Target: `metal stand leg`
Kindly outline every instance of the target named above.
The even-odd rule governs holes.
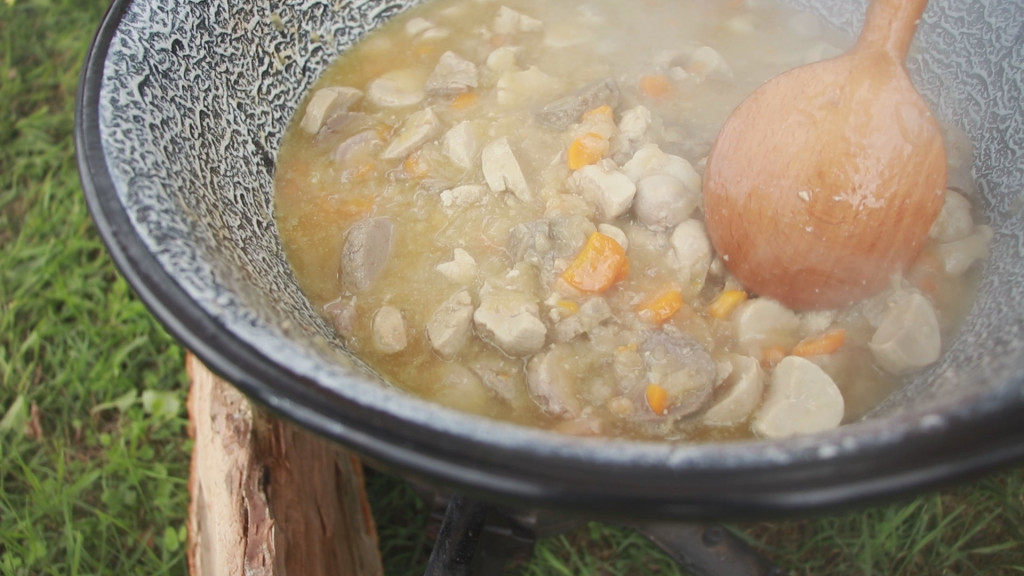
[[[744,542],[719,525],[678,523],[666,524],[658,523],[624,524],[649,539],[695,576],[785,576],[785,571],[769,562]]]

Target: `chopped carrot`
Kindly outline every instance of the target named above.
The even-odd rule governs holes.
[[[431,45],[427,44],[421,44],[416,46],[414,50],[417,55],[422,56],[429,56],[435,52],[435,47]]]
[[[845,343],[845,330],[841,329],[833,329],[820,334],[808,337],[797,344],[792,351],[793,355],[805,357],[830,354],[838,350]]]
[[[556,304],[558,307],[564,310],[571,315],[578,313],[579,307],[577,303],[570,300],[559,300]]]
[[[639,90],[641,94],[649,98],[657,100],[664,99],[671,95],[674,90],[674,86],[669,78],[662,74],[656,74],[652,75],[646,75],[640,78],[639,83]]]
[[[787,354],[787,353],[784,347],[778,345],[774,346],[769,346],[762,349],[761,360],[762,367],[769,368],[776,366]]]
[[[476,103],[479,98],[477,93],[472,91],[462,92],[454,97],[451,103],[451,107],[456,110],[463,110],[470,107]]]
[[[613,121],[613,110],[609,105],[605,104],[587,111],[582,116],[583,121],[593,120],[602,120]]]
[[[728,318],[736,307],[748,299],[747,293],[741,290],[724,290],[711,304],[708,309],[709,315],[716,319],[722,320]]]
[[[402,165],[404,170],[407,175],[413,178],[422,178],[428,175],[429,171],[429,165],[423,154],[418,151],[412,153],[405,158]]]
[[[374,197],[369,195],[355,196],[348,196],[336,194],[325,196],[315,198],[315,212],[321,217],[325,217],[333,221],[346,221],[364,216],[373,210],[375,203]]]
[[[353,169],[350,180],[359,181],[363,181],[367,180],[375,174],[377,167],[373,161],[368,161]]]
[[[567,155],[568,167],[572,170],[577,170],[587,165],[593,164],[600,160],[608,153],[610,143],[597,133],[590,132],[580,136],[571,143],[568,149]]]
[[[662,415],[666,413],[668,405],[668,391],[663,387],[657,384],[647,384],[645,391],[645,398],[649,407],[655,414]]]
[[[678,312],[683,307],[683,298],[681,292],[677,289],[669,289],[647,302],[641,305],[637,310],[643,320],[659,325],[664,323]]]
[[[584,292],[599,293],[608,289],[615,283],[623,279],[628,275],[629,265],[625,251],[621,245],[612,238],[598,232],[593,232],[580,252],[561,275],[561,279],[575,288]]]

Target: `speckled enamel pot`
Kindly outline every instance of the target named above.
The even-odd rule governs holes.
[[[823,434],[784,440],[692,445],[569,437],[457,413],[405,393],[379,379],[349,354],[301,295],[284,257],[274,224],[271,186],[281,134],[306,90],[335,55],[412,2],[401,0],[115,0],[100,29],[83,70],[75,135],[81,178],[95,222],[120,270],[165,327],[221,375],[269,408],[402,474],[500,502],[605,516],[658,517],[751,517],[821,509],[919,490],[1024,459],[1024,4],[1007,1],[934,0],[925,15],[909,65],[917,83],[943,118],[963,128],[977,147],[974,170],[984,196],[985,221],[996,231],[978,302],[943,359],[860,421]],[[859,27],[864,2],[802,0],[802,4],[850,31]]]

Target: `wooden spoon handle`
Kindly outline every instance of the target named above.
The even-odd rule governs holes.
[[[868,9],[864,26],[857,42],[856,50],[882,50],[899,62],[904,61],[915,33],[918,22],[924,11],[928,0],[873,0]]]

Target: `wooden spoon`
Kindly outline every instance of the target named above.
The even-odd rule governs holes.
[[[865,25],[854,48],[839,57],[797,68],[770,80],[748,97],[729,117],[710,152],[703,186],[706,223],[711,241],[730,271],[750,290],[800,310],[841,307],[879,292],[915,258],[942,206],[946,184],[946,157],[939,125],[909,79],[903,63],[927,0],[875,0],[868,9]]]

